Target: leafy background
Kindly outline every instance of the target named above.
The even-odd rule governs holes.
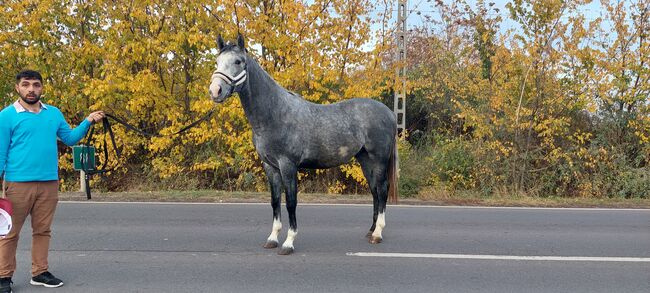
[[[232,40],[242,32],[254,57],[283,86],[317,103],[331,103],[354,97],[379,99],[391,107],[396,66],[408,65],[407,131],[400,141],[400,193],[405,197],[434,193],[448,195],[466,192],[488,196],[499,195],[647,198],[650,192],[650,160],[649,3],[645,1],[601,1],[602,16],[590,20],[578,12],[589,0],[511,1],[501,13],[491,2],[433,1],[438,18],[426,18],[409,32],[408,64],[397,64],[394,59],[394,1],[339,0],[287,1],[263,0],[187,1],[3,1],[0,10],[0,100],[5,107],[17,99],[13,91],[15,73],[24,68],[39,69],[46,79],[45,101],[61,108],[72,125],[79,122],[92,110],[106,110],[149,132],[171,134],[216,107],[215,116],[180,136],[146,138],[116,125],[117,144],[123,149],[123,158],[110,157],[109,165],[119,167],[105,178],[95,177],[93,184],[105,190],[212,189],[266,191],[265,177],[251,142],[251,132],[237,98],[217,107],[207,97],[207,85],[215,64],[215,40],[218,34]],[[335,193],[367,193],[364,179],[357,164],[353,163],[332,169],[300,172],[300,190]],[[61,145],[60,165],[63,190],[77,189],[77,174],[72,168],[70,149]],[[519,24],[520,29],[502,30],[505,20]],[[101,138],[94,143],[102,149]]]

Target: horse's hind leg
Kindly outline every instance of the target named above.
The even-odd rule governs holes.
[[[369,188],[373,197],[373,217],[372,224],[369,231],[366,235],[367,238],[370,238],[375,229],[376,225],[376,221],[378,216],[378,200],[376,190],[373,183],[371,183],[372,170],[371,163],[372,163],[366,150],[362,149],[355,157],[359,163],[362,169],[364,175],[369,185]]]
[[[364,149],[355,156],[361,166],[364,174],[368,182],[370,190],[373,196],[373,223],[367,235],[370,243],[374,244],[379,243],[383,240],[382,233],[383,229],[385,226],[385,213],[388,190],[387,171],[387,164],[383,164],[376,158],[375,158]]]
[[[273,209],[273,221],[272,230],[265,244],[264,243],[264,248],[276,248],[278,245],[278,236],[280,232],[282,227],[281,218],[281,203],[282,181],[280,171],[268,164],[264,163],[263,164],[270,185],[271,193],[271,205]]]

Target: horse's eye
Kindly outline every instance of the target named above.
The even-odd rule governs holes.
[[[241,60],[236,60],[235,63],[236,65],[240,65],[241,64]]]

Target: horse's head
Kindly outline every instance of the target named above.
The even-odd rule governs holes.
[[[213,101],[219,103],[223,102],[235,92],[240,92],[244,87],[247,76],[247,56],[242,35],[238,35],[237,44],[226,44],[220,35],[217,40],[218,49],[217,64],[216,69],[211,78],[211,83],[209,89],[209,93]]]

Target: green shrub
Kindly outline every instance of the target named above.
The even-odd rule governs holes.
[[[627,198],[650,198],[650,168],[643,168],[631,169],[631,168],[622,172],[615,181],[614,186],[614,192],[612,193],[612,197]]]
[[[431,165],[431,183],[443,182],[453,189],[472,189],[476,187],[475,172],[476,162],[475,155],[473,151],[474,147],[471,142],[459,137],[453,138],[448,138],[440,136],[434,136],[434,146],[429,158]]]
[[[430,152],[431,147],[423,146],[413,146],[407,141],[401,139],[398,143],[399,161],[399,177],[398,190],[401,197],[413,197],[417,195],[421,189],[426,183],[429,172],[428,164],[425,159]]]

